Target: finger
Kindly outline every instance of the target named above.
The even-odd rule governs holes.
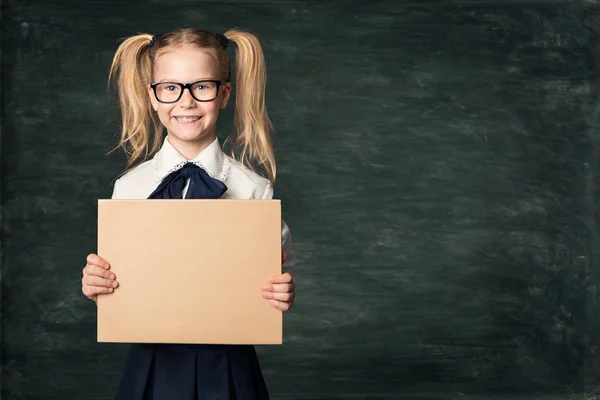
[[[282,311],[288,311],[292,308],[293,304],[291,303],[283,302],[276,300],[273,299],[269,301],[270,305]]]
[[[283,302],[291,302],[295,299],[295,294],[293,293],[277,293],[263,292],[263,297],[266,299],[272,299],[277,300]]]
[[[112,280],[99,277],[95,276],[88,275],[83,277],[82,282],[84,286],[107,287],[111,288],[115,288],[118,287],[118,283],[116,280]]]
[[[290,284],[273,284],[275,285],[271,285],[271,292],[280,293],[286,293],[293,292],[294,290],[294,286]]]
[[[83,286],[82,291],[87,297],[92,299],[98,295],[101,294],[108,294],[113,292],[115,290],[112,288],[107,287],[91,286]]]
[[[105,260],[99,256],[95,254],[92,253],[87,256],[87,264],[91,264],[95,265],[108,269],[110,268],[110,264]]]
[[[285,262],[287,258],[287,254],[284,252],[282,252],[282,264],[285,263]]]
[[[292,282],[293,278],[291,274],[287,271],[286,273],[279,275],[269,277],[269,282],[274,283],[288,283]]]
[[[87,264],[83,271],[84,276],[86,275],[91,276],[95,276],[102,277],[102,278],[114,280],[115,278],[115,274],[110,271],[96,265],[91,264]]]

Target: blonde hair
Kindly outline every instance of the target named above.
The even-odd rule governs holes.
[[[118,90],[122,124],[121,136],[117,148],[122,147],[126,153],[128,168],[137,161],[143,162],[159,150],[163,140],[164,128],[157,115],[153,111],[148,92],[148,85],[152,82],[154,60],[167,48],[180,45],[193,45],[210,53],[217,61],[222,80],[230,82],[231,70],[229,58],[222,44],[212,32],[192,28],[174,30],[158,38],[148,34],[140,34],[127,38],[119,47],[114,56],[109,75],[109,84],[113,79]],[[267,113],[265,97],[266,85],[266,69],[264,55],[258,38],[250,32],[234,29],[223,34],[228,40],[236,45],[236,78],[235,131],[224,142],[230,146],[231,156],[252,170],[262,169],[271,183],[275,182],[276,166],[272,143],[273,127]]]

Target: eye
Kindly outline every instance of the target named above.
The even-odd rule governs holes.
[[[168,91],[173,91],[178,90],[178,86],[173,85],[169,85],[164,88]]]
[[[207,86],[203,85],[197,85],[196,87],[196,91],[197,90],[201,91],[207,89]]]

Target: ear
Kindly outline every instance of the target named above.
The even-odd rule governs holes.
[[[153,90],[149,84],[148,87],[148,94],[154,111],[157,111],[158,109],[158,101],[157,101]]]
[[[231,96],[232,86],[230,82],[227,82],[222,85],[220,100],[220,104],[219,105],[220,109],[224,109],[227,105],[230,97]]]

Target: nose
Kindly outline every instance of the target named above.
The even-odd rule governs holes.
[[[195,106],[195,101],[191,94],[190,89],[191,88],[184,88],[182,95],[179,101],[180,106],[183,108],[190,108],[194,106]]]

